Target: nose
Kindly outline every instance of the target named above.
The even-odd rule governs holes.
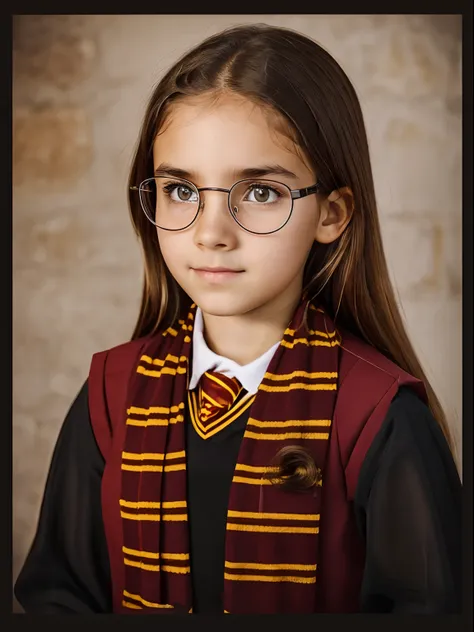
[[[216,248],[227,249],[231,249],[236,246],[238,239],[237,235],[238,231],[238,226],[231,216],[228,207],[228,198],[227,193],[219,191],[208,191],[200,193],[201,199],[201,205],[198,218],[196,219],[194,231],[194,242],[199,246],[212,249]]]

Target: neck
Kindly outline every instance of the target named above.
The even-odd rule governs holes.
[[[217,354],[230,359],[243,366],[253,361],[282,339],[284,332],[290,323],[301,296],[301,291],[291,296],[280,296],[272,302],[246,313],[233,316],[217,316],[203,312],[204,336],[208,347]]]

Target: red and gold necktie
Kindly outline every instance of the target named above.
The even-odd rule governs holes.
[[[208,439],[220,432],[243,414],[252,404],[255,399],[256,395],[247,393],[240,383],[236,378],[231,378],[221,373],[213,371],[208,371],[202,376],[198,388],[192,391],[188,391],[188,401],[191,421],[197,434],[203,439]]]
[[[199,388],[199,417],[202,424],[205,428],[227,412],[233,405],[242,390],[240,382],[235,378],[231,378],[221,373],[212,371],[208,371],[201,377]]]

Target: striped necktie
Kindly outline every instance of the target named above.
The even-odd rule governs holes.
[[[213,371],[206,371],[201,379],[199,386],[199,412],[201,423],[205,426],[214,421],[219,417],[227,412],[233,405],[242,390],[240,382],[235,378],[231,378],[221,373]]]

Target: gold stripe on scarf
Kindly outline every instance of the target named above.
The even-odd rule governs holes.
[[[225,561],[225,568],[261,570],[279,570],[312,571],[316,571],[318,565],[314,564],[295,564],[291,563],[287,564],[276,564],[270,563],[270,564],[250,562],[244,563],[240,563]]]
[[[146,420],[142,420],[131,418],[127,418],[126,424],[133,426],[140,426],[144,427],[149,426],[166,426],[170,424],[180,423],[184,421],[184,415],[179,415],[176,417],[162,419],[154,418],[150,418]]]
[[[185,331],[193,331],[193,326],[191,325],[186,325],[185,321],[181,319],[177,322],[181,325],[181,329]]]
[[[190,573],[190,566],[186,566],[162,565],[157,565],[147,564],[140,561],[131,560],[127,558],[124,558],[124,564],[130,566],[139,568],[145,570],[155,572],[159,572],[161,569],[165,572],[170,572],[180,574],[186,574]]]
[[[293,379],[295,377],[304,377],[310,379],[337,379],[339,373],[335,372],[309,372],[301,370],[296,370],[291,373],[283,374],[279,375],[266,372],[263,379],[266,379],[278,381],[284,381]]]
[[[268,532],[286,534],[294,534],[298,533],[303,534],[319,534],[319,527],[295,527],[273,526],[262,525],[229,523],[227,526],[227,530],[236,531],[259,532]]]
[[[157,608],[173,608],[173,606],[169,604],[160,604],[152,602],[146,600],[138,594],[132,594],[125,590],[123,592],[123,596],[128,598],[133,599],[148,607]]]
[[[332,422],[331,420],[295,420],[273,421],[263,421],[257,420],[253,418],[249,418],[247,426],[253,426],[265,428],[267,427],[276,428],[286,428],[294,426],[297,427],[310,427],[314,426],[321,427],[330,427]]]
[[[277,472],[279,468],[275,466],[254,466],[243,464],[237,463],[235,467],[236,470],[259,473]]]
[[[130,603],[132,602],[127,602],[126,600],[122,600],[122,605],[125,607],[132,609],[142,609],[142,607],[136,604]]]
[[[233,483],[240,483],[258,485],[271,485],[272,483],[270,480],[266,479],[256,479],[245,477],[238,476],[234,476],[232,480]]]
[[[164,367],[160,370],[156,371],[157,370],[149,370],[139,365],[137,368],[136,372],[143,375],[152,377],[159,378],[164,374],[172,375],[181,374],[185,374],[187,370],[185,367],[178,367],[175,369],[168,367]]]
[[[299,338],[291,341],[282,340],[280,344],[285,347],[292,349],[297,344],[303,344],[306,346],[317,346],[332,347],[340,345],[340,340],[329,341],[311,340],[309,342],[307,338]]]
[[[249,581],[272,582],[283,582],[302,583],[309,584],[316,583],[316,576],[307,577],[299,576],[301,577],[293,576],[277,576],[267,575],[269,576],[261,575],[236,575],[228,573],[224,573],[225,579],[241,581]]]
[[[132,508],[150,508],[157,509],[161,507],[166,508],[183,508],[187,507],[187,500],[179,501],[166,501],[162,502],[140,501],[127,501],[120,498],[120,505],[125,507]]]
[[[160,555],[159,553],[155,552],[142,551],[122,546],[122,552],[126,554],[141,557],[152,559],[159,559]]]
[[[179,412],[179,410],[184,410],[185,406],[184,402],[181,402],[180,404],[169,407],[155,406],[156,407],[143,408],[132,406],[127,409],[127,414],[130,415],[130,414],[143,415],[147,416],[151,414],[159,413],[168,414],[172,413]]]
[[[167,514],[163,515],[157,514],[143,514],[141,513],[133,514],[121,511],[121,517],[124,518],[137,521],[155,521],[155,522],[163,520],[164,521],[187,521],[188,519],[187,514]]]
[[[291,383],[287,386],[269,386],[261,383],[259,389],[269,392],[287,392],[295,390],[306,390],[311,391],[315,390],[320,391],[322,390],[327,391],[332,391],[337,390],[337,384],[312,384],[300,383],[294,382],[296,383]]]
[[[250,512],[230,510],[228,512],[228,516],[231,517],[253,518],[258,519],[281,520],[295,520],[316,521],[320,521],[320,514],[275,513],[269,512]]]
[[[161,567],[159,566],[161,565],[153,565],[144,563],[140,561],[131,560],[127,558],[123,559],[125,565],[139,568],[144,570],[153,571],[159,571]]]
[[[125,463],[121,463],[121,469],[126,471],[149,472],[162,472],[179,471],[186,470],[186,463],[181,464],[167,465],[164,466],[160,465],[132,465]]]
[[[247,472],[251,474],[261,475],[270,474],[278,474],[279,468],[275,466],[253,466],[237,463],[235,467],[235,472]],[[233,478],[232,482],[256,485],[272,485],[272,480],[268,477],[247,477],[236,474]],[[321,487],[322,481],[318,481],[317,485]]]
[[[178,560],[186,561],[190,559],[189,553],[161,553],[144,551],[133,549],[123,546],[122,550],[125,554],[153,559]]]
[[[336,335],[336,331],[330,332],[325,332],[317,330],[308,330],[307,332],[310,336],[317,335],[318,335],[327,339]],[[294,336],[296,331],[295,329],[289,329],[285,330],[284,335]]]
[[[182,362],[186,362],[187,360],[186,356],[183,355],[179,357],[169,354],[165,359],[153,358],[147,355],[142,355],[139,362],[143,362],[160,366],[164,366],[166,362],[172,362],[177,363]]]
[[[142,453],[122,452],[122,458],[132,460],[170,460],[178,458],[183,458],[186,456],[184,450],[178,452],[160,453]]]
[[[190,572],[190,566],[184,567],[175,566],[169,565],[162,565],[161,568],[164,572],[168,572],[180,574],[189,574]]]
[[[309,433],[299,432],[275,434],[257,433],[246,430],[244,437],[251,438],[261,440],[275,440],[298,439],[304,439],[327,440],[329,439],[329,433]]]

